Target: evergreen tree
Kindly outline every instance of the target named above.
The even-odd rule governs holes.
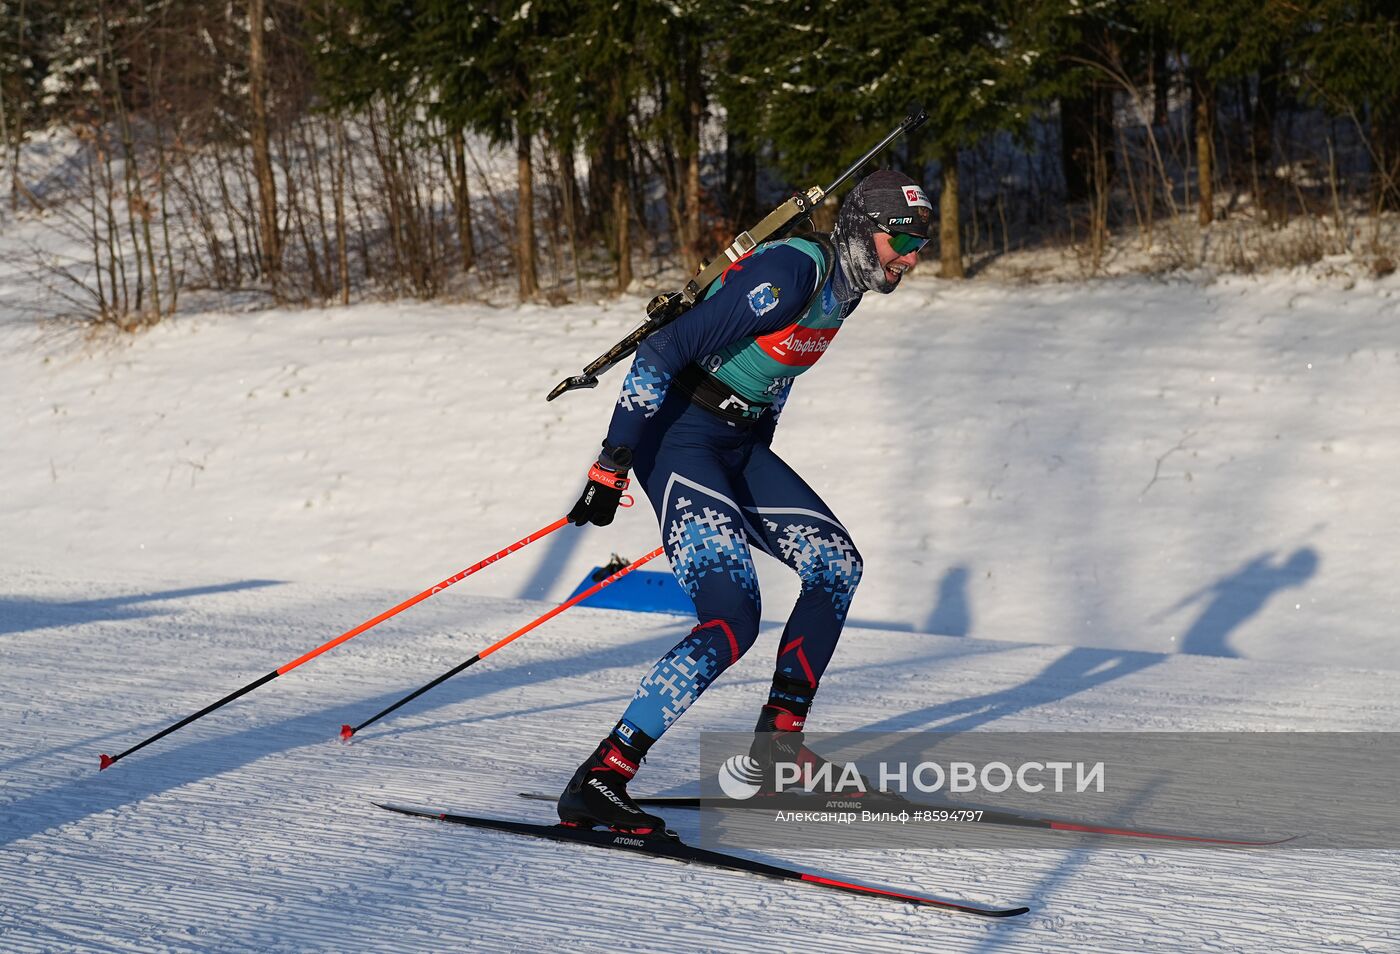
[[[649,48],[642,31],[651,12],[648,4],[624,0],[612,5],[566,5],[554,19],[555,33],[541,90],[545,122],[557,137],[583,146],[591,158],[590,179],[595,214],[600,223],[615,266],[615,284],[620,292],[631,283],[632,209],[633,108],[646,81],[645,56]]]
[[[49,58],[63,29],[58,6],[53,0],[0,0],[0,166],[8,166],[11,208],[16,207],[24,188],[19,167],[20,151],[29,130],[46,126],[53,114],[44,108],[42,89],[49,72]]]
[[[550,31],[559,25],[569,5],[559,0],[495,0],[463,4],[449,0],[338,0],[349,21],[338,28],[332,22],[319,57],[324,87],[332,104],[355,109],[382,97],[398,106],[403,116],[420,111],[439,119],[455,138],[465,129],[484,134],[496,143],[514,145],[517,170],[517,199],[512,248],[519,295],[525,301],[538,294],[533,142],[544,114],[539,91],[540,64],[548,60]]]
[[[1028,44],[1031,25],[1011,2],[967,0],[931,0],[908,9],[903,18],[881,22],[874,43],[900,53],[876,85],[877,97],[892,113],[899,101],[913,97],[923,102],[930,118],[924,138],[924,155],[937,160],[941,168],[940,217],[940,258],[944,278],[963,278],[958,171],[960,152],[994,131],[1022,131],[1029,121],[1039,87],[1044,82],[1039,51]]]
[[[875,41],[881,35],[901,31],[906,6],[882,0],[725,0],[714,7],[716,29],[725,31],[724,70],[716,78],[717,94],[725,109],[727,126],[756,142],[768,142],[772,148],[771,161],[793,187],[825,180],[864,151],[874,130],[887,131],[891,119],[903,114],[903,103],[891,114],[879,87],[901,51]]]
[[[1022,127],[1029,117],[1028,97],[1039,76],[1036,53],[1022,45],[1024,30],[1011,3],[939,0],[913,5],[876,0],[837,0],[825,4],[794,0],[760,0],[731,6],[729,48],[739,65],[738,72],[721,79],[721,94],[732,124],[744,132],[772,142],[780,168],[794,181],[820,180],[855,158],[917,99],[925,106],[930,118],[911,155],[939,160],[944,183],[940,202],[942,271],[946,277],[963,277],[958,202],[958,152],[991,132]],[[922,179],[922,168],[904,170]]]
[[[1256,170],[1255,179],[1269,178],[1273,113],[1276,109],[1278,85],[1283,66],[1283,50],[1301,25],[1300,7],[1264,0],[1215,0],[1211,3],[1183,5],[1166,0],[1150,0],[1141,7],[1144,22],[1160,28],[1185,58],[1192,99],[1192,114],[1195,132],[1199,220],[1203,226],[1214,219],[1215,141],[1218,93],[1222,83],[1256,77],[1260,94],[1257,125],[1252,137],[1252,155],[1267,168]]]
[[[1400,207],[1400,67],[1400,9],[1385,0],[1314,0],[1308,10],[1313,28],[1305,33],[1297,46],[1308,96],[1336,115],[1347,116],[1360,127],[1370,126],[1369,144],[1374,172],[1373,194],[1376,211]]]
[[[704,7],[698,0],[620,0],[609,5],[562,3],[548,10],[548,37],[543,37],[537,83],[541,127],[558,143],[581,147],[592,157],[591,186],[616,268],[619,289],[631,282],[631,224],[637,215],[638,178],[647,172],[658,173],[665,188],[671,228],[686,266],[700,254],[701,161],[700,135],[706,100]]]
[[[1102,201],[1113,181],[1116,162],[1114,143],[1114,100],[1123,76],[1122,49],[1134,31],[1131,4],[1120,0],[1095,0],[1089,4],[1070,0],[1053,0],[1037,5],[1033,17],[1033,46],[1044,63],[1055,68],[1045,92],[1057,99],[1060,140],[1060,159],[1066,199],[1071,206],[1095,199]]]

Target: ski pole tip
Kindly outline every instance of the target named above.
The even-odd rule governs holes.
[[[105,770],[114,763],[115,760],[110,756],[106,754],[100,754],[100,766],[99,771]]]
[[[340,736],[342,740],[348,741],[353,736],[354,732],[353,727],[347,724],[343,724],[340,731]]]

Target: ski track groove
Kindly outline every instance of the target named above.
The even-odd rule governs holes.
[[[758,857],[854,880],[980,903],[1028,903],[1031,915],[997,922],[828,893],[801,885],[392,816],[369,803],[387,801],[547,821],[551,808],[516,798],[517,790],[555,790],[630,696],[639,670],[676,637],[674,618],[598,613],[561,620],[343,744],[335,736],[341,721],[356,721],[469,655],[497,631],[540,610],[531,603],[447,600],[402,629],[310,664],[97,775],[97,752],[118,750],[325,639],[306,618],[341,620],[347,611],[334,599],[319,609],[313,588],[288,587],[168,601],[161,615],[113,623],[71,623],[0,636],[0,720],[13,728],[0,763],[0,949],[11,951],[374,951],[527,950],[568,942],[578,950],[685,950],[746,950],[758,945],[938,952],[1188,950],[1256,952],[1400,950],[1394,915],[1399,852],[1226,852],[1173,850],[889,851],[758,853]],[[969,720],[990,728],[1373,728],[1400,725],[1400,708],[1386,674],[1174,657],[1097,686],[1044,694],[1017,691],[1071,649],[885,633],[834,666],[821,704],[824,724],[924,730]],[[701,729],[743,729],[761,698],[775,633],[770,629],[647,764],[646,788],[662,792],[693,784],[695,742]],[[675,812],[670,821],[687,840],[699,839],[694,813]],[[1305,712],[1289,701],[1301,682],[1314,698]],[[620,912],[646,911],[645,931]],[[48,580],[48,597],[68,584]]]

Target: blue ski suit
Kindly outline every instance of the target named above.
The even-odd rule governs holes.
[[[737,662],[757,638],[761,603],[752,547],[778,559],[798,574],[802,588],[778,646],[777,673],[816,686],[830,661],[862,572],[862,559],[849,534],[816,492],[770,448],[774,427],[795,378],[819,359],[861,298],[843,287],[843,275],[825,241],[796,238],[762,244],[727,270],[705,300],[642,343],[627,374],[610,425],[606,446],[631,448],[634,473],[656,513],[673,573],[695,604],[699,624],[649,670],[614,732],[626,742],[639,730],[652,740],[659,738],[726,668]]]

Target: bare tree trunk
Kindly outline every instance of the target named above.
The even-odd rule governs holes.
[[[1061,154],[1067,199],[1071,204],[1094,199],[1095,179],[1098,172],[1097,163],[1101,152],[1111,180],[1116,162],[1113,156],[1114,127],[1113,112],[1113,89],[1106,83],[1095,81],[1083,92],[1072,97],[1062,97],[1060,102],[1061,134]]]
[[[9,136],[9,128],[7,116],[6,103],[3,87],[0,87],[0,147],[9,147],[11,143]],[[17,162],[12,160],[10,164],[11,189],[10,204],[12,211],[17,209],[18,203]]]
[[[434,280],[431,228],[431,219],[425,214],[419,188],[421,176],[416,173],[413,154],[408,148],[406,127],[409,120],[401,115],[392,125],[390,145],[395,157],[396,181],[403,194],[403,220],[408,265],[414,294],[419,297],[431,297]]]
[[[578,207],[578,186],[574,168],[574,151],[571,143],[564,141],[556,142],[557,157],[563,194],[564,223],[567,233],[576,295],[582,295],[582,287],[578,248],[579,244],[578,228],[581,217]]]
[[[341,303],[348,306],[350,298],[350,289],[345,205],[346,171],[346,159],[347,147],[343,120],[338,117],[333,121],[334,149],[332,165],[332,183],[337,251],[338,278]]]
[[[533,205],[533,172],[531,154],[531,136],[521,123],[517,123],[516,146],[517,157],[518,197],[516,216],[516,264],[519,294],[521,301],[528,301],[537,296],[539,289],[535,256],[535,235]]]
[[[92,246],[94,270],[96,279],[99,319],[106,320],[109,297],[105,289],[102,257],[102,233],[98,219],[99,197],[96,169],[97,159],[97,143],[94,129],[92,148],[88,150],[86,166],[90,205],[90,235]]]
[[[742,134],[728,131],[726,135],[726,208],[730,217],[726,234],[743,230],[758,217],[757,185],[758,177],[757,153],[751,140]]]
[[[24,97],[22,92],[15,106],[12,133],[5,124],[3,112],[0,108],[0,139],[3,139],[6,133],[10,133],[11,157],[10,169],[11,177],[11,209],[16,211],[22,187],[20,176],[20,164],[21,150],[24,137]],[[20,63],[25,62],[26,0],[21,0],[18,7],[17,38],[17,58]],[[19,86],[23,92],[23,83]]]
[[[347,178],[347,188],[356,216],[360,252],[366,281],[372,283],[375,279],[376,272],[369,248],[369,232],[364,207],[356,181],[355,164],[352,156],[346,166]]]
[[[416,164],[417,153],[410,149],[405,128],[410,119],[401,119],[395,125],[395,142],[406,210],[405,223],[409,245],[409,267],[413,277],[413,293],[420,297],[433,297],[437,290],[437,251],[434,244],[435,237],[433,212],[421,196],[419,185],[431,172],[431,166],[420,171]]]
[[[701,246],[701,133],[703,118],[703,93],[699,41],[693,40],[687,53],[685,80],[686,119],[687,123],[684,176],[683,249],[686,269],[694,268],[706,251]]]
[[[326,275],[322,275],[321,262],[312,231],[307,225],[310,214],[305,195],[308,187],[305,179],[288,174],[286,178],[285,203],[287,209],[286,238],[295,225],[296,237],[300,239],[302,255],[295,268],[297,290],[305,302],[313,296],[323,299],[330,296],[327,290],[329,265],[326,261]],[[279,154],[286,169],[292,169],[294,161],[285,131],[278,136]],[[307,155],[307,164],[314,170],[315,155]],[[310,189],[316,188],[314,171],[311,176]]]
[[[1285,67],[1281,47],[1271,49],[1268,59],[1259,70],[1257,96],[1251,122],[1250,138],[1252,175],[1256,201],[1265,212],[1266,217],[1271,223],[1280,224],[1286,220],[1286,198],[1274,175],[1273,132],[1279,105],[1281,75]]]
[[[165,315],[173,315],[177,308],[180,283],[174,262],[171,232],[170,182],[172,177],[166,146],[166,116],[168,108],[163,90],[163,81],[165,74],[165,56],[162,48],[158,62],[153,62],[148,80],[152,104],[151,113],[154,119],[155,145],[157,157],[157,184],[160,200],[161,230],[168,295]],[[159,15],[162,28],[166,27],[168,10],[163,8]]]
[[[1197,162],[1198,212],[1198,223],[1203,226],[1210,224],[1214,219],[1213,202],[1214,149],[1213,145],[1214,111],[1212,84],[1203,76],[1196,74],[1192,87]]]
[[[259,196],[259,217],[263,276],[275,286],[281,262],[281,249],[278,224],[276,185],[271,161],[266,97],[267,71],[264,43],[265,0],[248,0],[249,36],[249,54],[248,58],[252,155]]]
[[[330,298],[336,289],[332,274],[333,255],[324,200],[325,183],[321,171],[322,154],[316,139],[317,126],[308,119],[303,119],[300,124],[300,139],[309,172],[316,216],[317,242],[324,270],[318,275],[317,295],[324,300]]]
[[[173,258],[172,242],[170,232],[170,209],[169,182],[171,174],[166,151],[165,140],[166,133],[163,123],[158,123],[156,127],[156,137],[158,180],[162,229],[162,237],[169,296],[165,314],[173,315],[177,307],[179,291],[179,282]]]
[[[459,127],[452,132],[453,161],[453,180],[462,272],[468,272],[474,267],[476,254],[474,235],[471,216],[471,199],[467,171],[465,151],[465,139],[463,130]]]
[[[552,276],[555,286],[564,286],[564,273],[562,257],[562,247],[567,243],[567,236],[561,235],[561,230],[565,216],[563,205],[564,189],[560,179],[562,173],[557,169],[558,151],[550,149],[546,143],[542,143],[542,160],[544,164],[545,177],[551,186],[544,191],[548,207],[549,233],[543,238],[550,250],[553,268]],[[550,297],[551,304],[557,300]],[[562,295],[562,289],[555,293]]]
[[[630,223],[630,205],[628,195],[628,161],[627,140],[625,134],[616,134],[612,183],[612,216],[614,225],[617,260],[616,288],[619,293],[624,293],[632,281]]]
[[[1169,121],[1170,73],[1167,64],[1167,52],[1164,38],[1158,35],[1153,38],[1151,65],[1152,74],[1151,79],[1153,98],[1152,128],[1164,127]]]
[[[99,3],[98,12],[101,19],[99,33],[106,70],[111,80],[111,100],[121,140],[123,155],[122,168],[127,225],[135,258],[136,294],[135,310],[140,320],[145,320],[145,301],[144,297],[148,266],[151,280],[155,315],[160,313],[159,285],[155,258],[151,243],[150,222],[150,208],[141,191],[139,161],[132,129],[123,99],[121,82],[111,36],[107,29],[107,13],[105,3]],[[142,225],[138,231],[138,218]],[[145,240],[144,251],[142,241],[143,236]]]
[[[685,207],[684,211],[685,267],[689,269],[695,267],[704,255],[704,250],[701,246],[702,229],[701,216],[701,163],[699,137],[700,103],[693,100],[691,121],[695,140],[686,157],[685,172]]]
[[[600,237],[606,246],[613,238],[610,219],[612,163],[611,127],[603,130],[600,136],[588,138],[585,143],[587,149],[588,173],[586,179],[586,189],[581,192],[583,215],[580,232],[582,241],[586,244]]]
[[[554,145],[557,151],[563,185],[569,198],[569,203],[565,214],[571,216],[576,230],[575,241],[581,242],[587,238],[584,232],[588,227],[586,222],[587,214],[576,170],[577,141],[571,139],[554,139]]]
[[[685,191],[686,180],[684,171],[686,147],[686,140],[683,124],[681,133],[663,136],[659,144],[658,155],[653,155],[644,143],[638,143],[639,163],[647,163],[661,179],[664,188],[672,242],[672,255],[682,260],[686,255],[688,240],[686,232],[685,211],[687,202]]]
[[[951,279],[963,279],[965,275],[962,259],[960,230],[958,156],[957,149],[950,149],[941,158],[942,191],[940,199],[940,247],[941,277]]]
[[[252,258],[252,243],[249,239],[249,231],[243,215],[235,203],[227,181],[224,150],[215,148],[212,153],[218,175],[218,181],[225,220],[228,227],[233,248],[233,270],[231,281],[233,287],[241,286],[244,264],[244,255],[242,250],[246,244],[249,250],[248,257]],[[239,238],[240,226],[242,230],[245,242],[240,244]]]
[[[1091,93],[1085,92],[1070,96],[1061,96],[1059,105],[1061,162],[1066,192],[1066,200],[1071,206],[1084,201],[1089,197],[1092,185],[1091,164],[1091,138],[1093,127],[1093,101]]]
[[[10,177],[10,206],[12,211],[17,210],[19,195],[19,178],[18,167],[19,163],[18,130],[14,139],[10,138],[11,134],[3,85],[0,85],[0,148],[6,148],[10,153],[9,171]],[[22,104],[16,106],[16,112],[22,108]]]
[[[134,256],[133,270],[136,276],[136,312],[144,320],[148,257],[150,232],[149,225],[149,208],[140,190],[138,161],[130,128],[123,109],[118,104],[119,128],[122,139],[123,159],[122,163],[127,226],[131,239]],[[158,286],[152,288],[157,312],[159,311]],[[146,248],[143,252],[142,237],[143,232],[146,239]],[[150,274],[155,275],[154,266],[152,262]],[[138,220],[143,224],[138,231]]]
[[[379,198],[383,201],[387,215],[392,265],[390,277],[396,291],[400,290],[404,272],[407,265],[404,260],[403,239],[404,230],[402,221],[404,212],[401,206],[401,196],[394,167],[395,159],[392,149],[391,130],[386,128],[381,136],[380,123],[372,105],[367,115],[372,144],[380,176]]]
[[[116,213],[113,202],[116,191],[115,176],[112,166],[112,148],[106,129],[108,119],[104,102],[100,123],[95,129],[94,141],[101,143],[100,147],[106,238],[108,253],[109,280],[113,290],[112,299],[114,310],[118,316],[125,315],[130,309],[130,295],[126,272],[126,257],[123,251]],[[120,288],[121,298],[117,298],[117,288]]]
[[[248,157],[245,162],[241,147],[238,151],[239,161],[230,163],[231,169],[237,177],[238,189],[236,194],[241,197],[242,207],[239,213],[239,220],[242,225],[246,245],[249,251],[249,261],[250,277],[258,277],[261,273],[262,252],[259,231],[261,221],[258,211],[257,188],[250,177],[251,157],[251,148],[248,152]]]
[[[1371,118],[1371,132],[1374,168],[1373,206],[1377,216],[1400,205],[1400,110],[1397,105],[1387,104],[1379,110],[1373,106]]]

